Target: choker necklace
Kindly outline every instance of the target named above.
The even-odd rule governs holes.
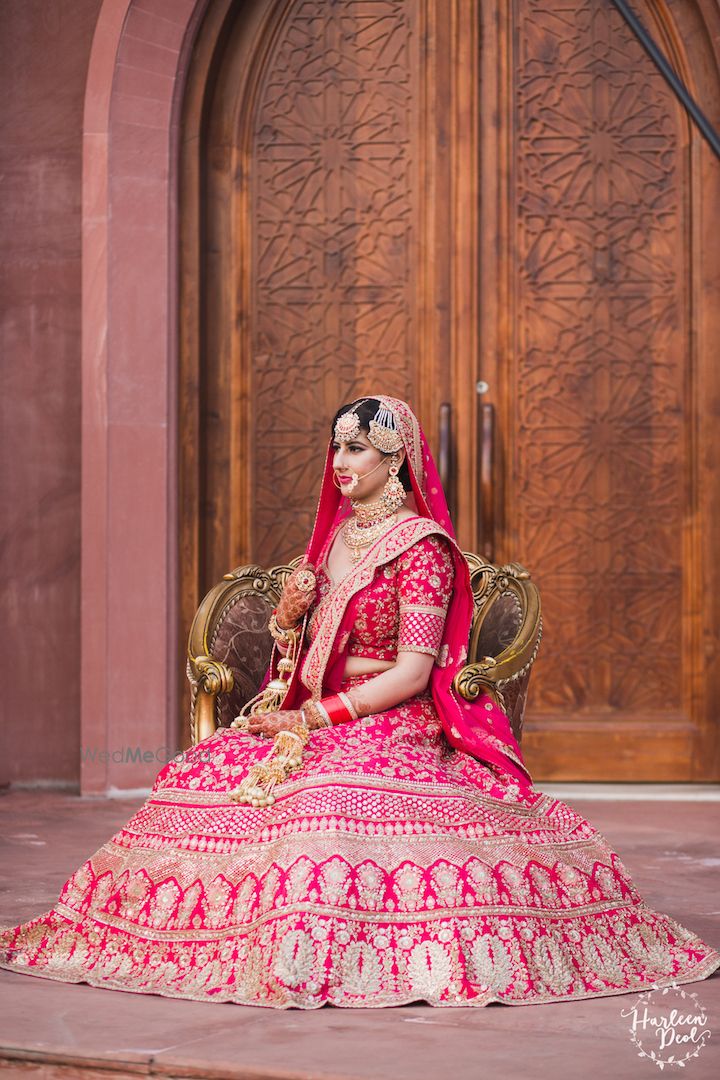
[[[383,520],[387,520],[394,508],[389,508],[386,500],[382,499],[372,503],[363,503],[359,501],[350,499],[351,506],[355,520],[362,525],[367,525],[376,521]]]
[[[350,557],[353,562],[358,562],[362,554],[362,549],[368,547],[383,535],[395,523],[397,516],[397,511],[392,511],[389,515],[385,509],[385,515],[381,518],[370,519],[369,524],[362,524],[354,515],[349,518],[342,530],[343,540],[350,549]]]

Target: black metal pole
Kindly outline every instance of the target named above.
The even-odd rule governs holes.
[[[720,136],[703,112],[684,84],[675,73],[664,54],[656,44],[640,20],[625,0],[609,0],[622,15],[646,51],[688,112],[718,158],[720,158]]]

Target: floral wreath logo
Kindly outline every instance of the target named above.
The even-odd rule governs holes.
[[[631,1018],[631,1024],[629,1030],[632,1042],[637,1047],[638,1056],[650,1058],[662,1071],[667,1066],[684,1068],[690,1059],[697,1057],[713,1033],[707,1026],[707,1014],[696,993],[685,992],[677,983],[673,982],[664,987],[653,985],[651,989],[641,994],[633,1006],[621,1012],[621,1016]],[[666,1000],[658,1002],[654,996],[658,994]]]

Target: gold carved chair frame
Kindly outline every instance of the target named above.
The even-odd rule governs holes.
[[[299,561],[299,556],[287,565],[265,569],[254,564],[240,567],[228,574],[208,592],[198,608],[188,638],[187,673],[191,688],[190,732],[193,746],[213,733],[218,726],[227,726],[242,707],[256,692],[269,663],[273,641],[266,627],[272,610],[277,604],[285,581]],[[508,713],[515,736],[521,739],[530,673],[536,657],[542,634],[540,597],[528,571],[516,562],[497,567],[466,551],[474,600],[474,611],[468,648],[468,662],[455,678],[455,690],[469,702],[485,691]]]

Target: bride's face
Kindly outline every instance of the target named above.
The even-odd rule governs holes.
[[[341,492],[354,500],[371,501],[378,499],[387,480],[391,457],[382,453],[370,444],[363,431],[350,443],[333,442],[333,467],[337,483],[340,487]],[[359,477],[358,483],[352,488],[353,473]]]

